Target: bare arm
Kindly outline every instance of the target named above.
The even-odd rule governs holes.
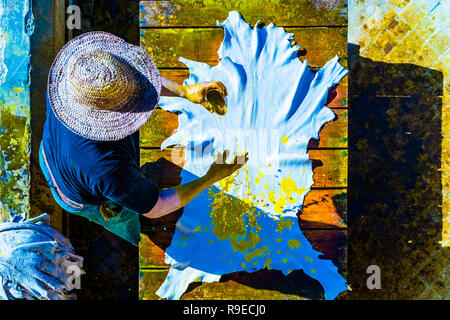
[[[213,184],[229,176],[244,165],[248,161],[247,154],[241,157],[236,157],[231,164],[226,163],[227,152],[218,155],[218,160],[209,169],[205,176],[185,184],[160,191],[159,198],[156,204],[148,213],[144,214],[147,218],[158,218],[182,208],[204,190]]]
[[[219,91],[223,97],[227,96],[227,91],[225,86],[219,81],[215,82],[203,82],[187,86],[176,83],[163,77],[161,77],[162,84],[163,88],[161,95],[168,95],[169,91],[178,96],[185,98],[194,103],[200,104],[206,109],[212,113],[217,112],[214,108],[206,98],[208,90],[215,89]],[[219,114],[223,115],[226,110],[219,113]]]
[[[170,92],[180,97],[185,97],[186,93],[185,86],[179,84],[173,81],[167,79],[163,77],[161,77],[162,84],[163,88],[162,87],[163,91],[162,90],[161,95],[168,95],[169,93]]]

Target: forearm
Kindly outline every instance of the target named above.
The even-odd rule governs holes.
[[[159,198],[155,206],[149,212],[143,215],[149,218],[158,218],[173,212],[183,207],[193,199],[200,193],[207,188],[212,185],[215,181],[206,175],[198,179],[188,183],[171,188],[160,191]]]
[[[161,77],[161,78],[163,89],[165,88],[168,91],[171,92],[176,95],[181,97],[185,97],[185,91],[184,86],[177,83],[169,80],[163,77]],[[165,94],[163,90],[162,95],[167,95],[167,92]]]

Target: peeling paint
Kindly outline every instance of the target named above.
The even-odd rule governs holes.
[[[1,159],[0,165],[1,171],[1,199],[1,209],[0,222],[8,220],[10,216],[19,214],[27,216],[29,212],[29,178],[30,108],[30,96],[29,92],[30,74],[30,36],[34,30],[34,23],[29,0],[5,0],[0,3],[0,89],[0,133]]]

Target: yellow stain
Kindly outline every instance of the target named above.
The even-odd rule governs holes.
[[[255,249],[253,252],[249,253],[244,256],[247,261],[251,261],[254,258],[258,256],[262,256],[265,250],[266,249]],[[266,246],[265,248],[267,248]]]
[[[292,224],[293,224],[291,219],[284,220],[286,219],[282,218],[278,221],[277,222],[277,233],[278,231],[281,235],[282,234],[284,229],[289,228],[287,229],[291,229]]]
[[[285,144],[289,141],[289,138],[287,136],[283,136],[281,139],[281,142]]]
[[[298,240],[294,239],[295,240],[288,240],[288,245],[292,248],[290,249],[298,248],[300,246],[300,242]]]
[[[275,203],[276,202],[275,191],[270,191],[268,194],[269,201],[272,203]]]
[[[267,258],[267,259],[264,265],[264,268],[270,269],[270,265],[272,262],[271,258]]]

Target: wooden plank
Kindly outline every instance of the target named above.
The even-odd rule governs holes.
[[[315,183],[313,184],[312,188],[338,188],[347,187],[348,157],[348,150],[310,150],[308,152],[313,162],[313,166],[314,174],[313,178]]]
[[[324,125],[322,129],[319,134],[319,140],[314,140],[309,142],[309,147],[328,148],[348,148],[348,110],[344,109],[337,109],[333,111],[336,115],[334,120]]]
[[[67,219],[62,209],[56,202],[40,167],[39,160],[39,150],[46,118],[46,102],[47,80],[50,67],[56,55],[65,43],[66,32],[65,23],[66,8],[64,0],[42,0],[32,2],[32,10],[35,20],[38,21],[37,28],[33,35],[33,39],[31,49],[31,59],[30,88],[31,126],[32,130],[31,149],[31,165],[30,194],[30,216],[35,217],[45,212],[50,215],[52,227],[67,236]]]
[[[181,180],[180,176],[181,170],[184,164],[184,152],[183,148],[169,148],[161,152],[159,149],[141,149],[140,157],[141,165],[141,171],[143,175],[153,181],[161,188],[169,187],[180,184]]]
[[[299,213],[299,225],[302,230],[307,230],[319,228],[322,229],[346,229],[347,203],[347,194],[346,190],[311,190],[305,198],[303,206],[303,210]],[[183,210],[181,209],[173,213],[158,219],[153,219],[141,218],[141,229],[145,232],[150,232],[153,236],[152,241],[158,243],[158,246],[164,249],[170,244],[171,234],[175,228],[175,224],[182,214]],[[158,254],[149,243],[151,242],[144,234],[140,246],[144,253],[141,258],[145,265],[162,265],[156,261],[164,261],[163,253]]]
[[[285,277],[279,270],[261,270],[253,273],[237,272],[222,276],[221,282],[196,284],[183,295],[182,300],[199,299],[269,299],[274,300],[279,299],[320,298],[316,295],[322,294],[323,290],[317,282],[304,275],[302,271],[295,271]],[[163,263],[164,252],[151,241],[146,235],[140,243],[140,252],[141,256],[140,298],[145,300],[160,299],[155,293],[165,279],[169,266]],[[308,230],[303,233],[313,245],[314,249],[323,253],[323,259],[330,259],[339,268],[339,272],[345,276],[347,251],[346,246],[347,232],[343,230]],[[146,258],[141,258],[147,253]]]
[[[188,292],[182,296],[181,300],[225,300],[303,300],[303,297],[292,294],[286,294],[273,290],[256,289],[233,280],[229,280],[224,282],[206,283],[197,283],[193,284],[188,288]],[[140,270],[139,293],[139,300],[163,300],[155,293],[165,280],[169,271],[154,270],[156,271],[144,270]]]
[[[151,55],[159,68],[185,67],[185,65],[178,61],[179,57],[183,57],[189,59],[210,64],[211,65],[217,65],[219,58],[217,52],[223,40],[223,30],[219,28],[203,28],[199,29],[191,28],[171,28],[169,29],[141,29],[141,46],[145,47]],[[310,66],[317,67],[322,67],[325,63],[336,55],[340,57],[343,66],[347,67],[347,28],[297,28],[285,28],[286,31],[294,34],[294,39],[301,47],[299,54],[302,61],[307,59]]]
[[[141,128],[140,135],[141,147],[160,147],[163,141],[173,134],[178,127],[178,117],[176,114],[159,109],[156,109],[148,122]],[[331,148],[346,148],[348,139],[347,133],[348,117],[348,113],[346,109],[335,109],[336,119],[333,121],[326,124],[321,131],[319,136],[321,140],[314,140],[310,142],[310,147]]]
[[[161,152],[159,149],[141,149],[141,165],[144,176],[147,176],[160,186],[167,186],[176,185],[180,183],[179,175],[184,164],[184,155],[183,148],[169,148]],[[313,162],[314,178],[315,183],[312,188],[340,188],[347,187],[348,150],[320,149],[318,150],[310,150],[309,155]]]
[[[312,190],[306,195],[301,212],[299,216],[299,223],[302,230],[317,228],[325,229],[342,228],[346,228],[347,214],[347,190],[343,189],[334,189],[330,190]]]
[[[143,228],[143,232],[141,235],[141,240],[139,245],[140,253],[139,263],[141,268],[167,267],[170,266],[164,263],[165,252],[164,251],[170,244],[174,228],[174,226],[163,231],[150,231],[147,229]],[[335,229],[325,230],[303,230],[303,234],[313,246],[314,249],[324,254],[323,258],[331,260],[339,264],[346,260],[346,230],[339,230]]]
[[[164,261],[166,248],[170,245],[175,227],[170,228],[164,228],[167,230],[153,231],[143,228],[139,245],[139,262],[140,268],[159,268],[170,267]],[[341,240],[344,229],[339,230],[337,229],[322,230],[306,229],[301,231],[305,236],[313,245],[314,249],[324,253],[327,258],[336,261],[340,261],[341,265],[344,262],[345,258],[344,246]],[[335,246],[339,244],[339,248]]]
[[[340,83],[336,90],[337,94],[335,98],[331,101],[328,107],[332,109],[337,108],[348,108],[348,77],[345,77]],[[186,69],[159,69],[162,76],[168,79],[176,82],[182,84],[184,80],[189,77],[189,71],[186,67]],[[174,95],[169,92],[170,97]]]
[[[317,189],[312,189],[307,195],[304,200],[303,207],[299,215],[299,224],[302,230],[311,229],[344,229],[348,226],[346,225],[347,217],[347,189],[329,189],[325,190]],[[173,229],[176,222],[182,214],[183,208],[175,212],[158,219],[152,219],[142,218],[141,223],[142,229],[153,232]]]
[[[146,232],[144,229],[141,235],[141,240],[139,244],[139,264],[141,268],[150,267],[162,267],[167,266],[164,261],[165,257],[165,249],[170,245],[172,237],[173,227],[170,231],[166,231]]]
[[[346,0],[334,1],[325,4],[319,1],[315,2],[308,0],[265,1],[263,5],[260,1],[245,1],[221,0],[215,1],[201,0],[193,1],[174,0],[170,1],[140,1],[140,27],[168,26],[216,26],[216,20],[223,21],[227,18],[229,11],[238,11],[249,24],[253,25],[259,20],[267,24],[273,23],[279,26],[312,26],[347,25],[347,19]]]
[[[156,109],[149,120],[145,125],[141,127],[140,132],[140,146],[148,148],[149,147],[153,147],[157,148],[161,146],[162,142],[172,135],[178,127],[178,116],[174,113],[168,112],[161,109]]]
[[[307,195],[304,200],[303,207],[299,214],[299,224],[302,230],[311,229],[345,229],[347,218],[347,189],[328,189],[330,190],[312,189]],[[182,214],[183,208],[175,212],[158,219],[152,219],[142,218],[141,223],[142,229],[153,232],[173,229],[176,222]]]
[[[141,240],[139,244],[139,263],[141,268],[161,267],[168,266],[164,261],[166,248],[170,245],[175,228],[175,223],[171,226],[161,227],[159,231],[155,231],[148,227],[142,226]],[[303,234],[313,246],[314,249],[319,251],[324,254],[324,259],[334,260],[337,264],[345,261],[346,255],[345,247],[346,229],[330,229],[326,230],[318,229],[306,229],[301,231]]]

